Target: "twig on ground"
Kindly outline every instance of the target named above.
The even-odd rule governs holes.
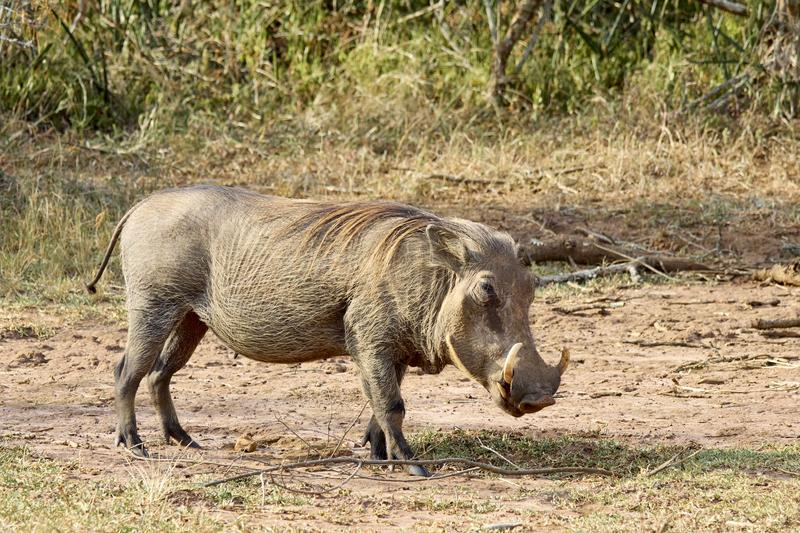
[[[783,384],[777,383],[778,387],[773,387],[761,389],[736,390],[734,389],[708,389],[674,384],[671,392],[675,395],[679,395],[681,391],[692,393],[707,394],[749,394],[756,393],[779,392],[786,392],[796,390],[800,387],[800,383],[792,382],[784,382]]]
[[[573,314],[596,309],[602,310],[612,308],[610,309],[624,307],[625,301],[612,301],[614,302],[602,303],[600,302],[574,306],[572,307],[555,307],[551,309],[554,311],[563,314]]]
[[[780,300],[776,298],[765,301],[751,300],[746,302],[747,305],[751,307],[761,307],[770,306],[774,307],[780,305]]]
[[[359,462],[350,474],[337,485],[323,489],[316,489],[312,490],[306,489],[300,489],[294,488],[279,482],[275,481],[274,476],[270,475],[270,483],[280,488],[290,492],[311,495],[320,495],[335,491],[341,488],[355,477],[361,468],[361,463]]]
[[[365,402],[360,411],[342,435],[333,451],[329,457],[334,457],[339,450],[344,440],[349,432],[359,420],[366,408],[369,402]]]
[[[760,332],[762,336],[769,338],[795,338],[800,337],[800,332],[789,330],[767,330]]]
[[[608,275],[628,272],[629,262],[623,264],[611,265],[561,274],[542,276],[538,277],[537,282],[538,287],[544,286],[552,284],[568,283],[578,281],[585,281]]]
[[[443,474],[436,474],[430,477],[410,477],[407,479],[400,479],[387,477],[383,477],[358,475],[356,477],[360,479],[385,482],[406,483],[425,482],[434,481],[451,477],[455,477],[469,474],[481,470],[478,466]]]
[[[598,392],[589,393],[589,397],[592,399],[596,399],[604,397],[618,397],[623,395],[620,391],[596,391]]]
[[[478,436],[478,442],[480,447],[494,454],[498,457],[506,462],[515,468],[519,469],[520,467],[504,456],[492,448],[487,446],[483,444],[480,438]]]
[[[617,245],[617,241],[610,236],[603,233],[593,231],[587,228],[577,228],[576,231],[586,237],[611,245]]]
[[[130,449],[124,448],[125,452],[130,455],[130,458],[140,461],[156,463],[171,463],[178,462],[191,465],[197,465],[216,466],[226,468],[253,469],[253,466],[241,465],[236,464],[242,457],[241,455],[236,457],[232,462],[224,462],[204,460],[191,459],[179,457],[166,458],[149,456],[150,457],[144,457],[137,455]]]
[[[522,526],[524,524],[521,522],[513,522],[509,523],[501,523],[485,525],[483,529],[489,531],[502,531],[511,530]]]
[[[713,357],[703,360],[685,363],[674,368],[669,372],[675,373],[707,367],[708,365],[718,363],[725,363],[763,359],[767,362],[778,359],[770,355],[763,354],[757,355],[729,356],[723,356]],[[784,356],[779,359],[788,364],[786,361],[800,357],[800,356]]]
[[[556,474],[589,474],[610,476],[614,474],[606,469],[583,467],[566,467],[515,469],[508,469],[463,458],[453,457],[441,459],[421,460],[370,460],[351,457],[330,457],[332,458],[301,461],[290,463],[275,465],[269,467],[227,478],[220,479],[205,483],[201,486],[208,487],[242,479],[263,473],[267,473],[333,464],[353,464],[391,466],[397,465],[438,466],[449,464],[461,464],[471,467],[476,467],[488,472],[512,477],[517,476],[545,475]]]
[[[427,176],[427,179],[435,180],[440,180],[460,184],[470,184],[491,185],[502,184],[506,183],[506,180],[498,179],[471,178],[467,177],[434,173]]]
[[[686,341],[651,341],[629,340],[623,340],[622,342],[626,344],[632,344],[644,347],[661,347],[665,346],[699,348],[706,348],[708,347],[703,345]]]
[[[668,300],[664,302],[667,305],[688,305],[686,306],[695,305],[714,305],[729,304],[733,304],[737,303],[737,300],[727,300],[723,301],[713,300],[704,300],[682,301],[670,301]]]
[[[690,454],[680,459],[678,459],[680,452],[653,470],[645,474],[650,477],[668,468],[680,465],[698,454],[704,450],[701,448],[696,450]]]
[[[275,419],[282,425],[295,436],[305,444],[308,450],[307,456],[311,456],[312,453],[319,453],[314,447],[313,448],[309,442],[301,436],[293,429],[280,418],[276,414]]]
[[[666,274],[667,270],[664,264],[664,261],[671,261],[673,258],[666,258],[666,257],[656,260],[656,264],[661,264],[661,270],[652,267],[644,257],[635,258],[620,251],[611,249],[595,243],[595,246],[601,250],[611,253],[616,253],[623,258],[629,261],[629,267],[640,265],[654,273],[670,281],[678,281]]]

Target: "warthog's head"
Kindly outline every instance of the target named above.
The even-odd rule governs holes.
[[[437,319],[437,337],[443,340],[450,361],[488,390],[496,404],[514,417],[536,412],[555,403],[554,396],[560,384],[561,376],[568,366],[568,352],[563,352],[560,362],[554,366],[547,365],[537,351],[531,330],[528,314],[533,299],[535,278],[517,259],[515,245],[511,237],[478,224],[460,220],[455,222],[466,227],[460,236],[448,229],[434,225],[428,226],[426,233],[430,242],[433,261],[455,273],[452,284],[441,305]]]

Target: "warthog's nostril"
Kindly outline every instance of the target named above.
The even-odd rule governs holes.
[[[549,395],[537,396],[529,394],[524,397],[520,403],[519,408],[523,413],[534,413],[544,408],[555,404],[553,397]]]

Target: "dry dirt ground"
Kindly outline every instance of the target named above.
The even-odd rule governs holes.
[[[538,414],[514,420],[492,405],[486,392],[450,367],[436,377],[411,372],[403,386],[407,409],[406,432],[494,429],[537,436],[591,435],[636,445],[693,443],[715,448],[794,444],[800,439],[800,363],[797,338],[766,338],[750,326],[754,318],[796,317],[800,308],[800,289],[747,283],[704,284],[689,282],[581,292],[552,290],[537,298],[532,311],[534,330],[542,355],[553,363],[562,345],[571,348],[572,362],[554,406]],[[174,399],[184,426],[206,449],[183,456],[225,463],[307,456],[306,446],[331,445],[340,439],[364,405],[354,364],[347,359],[294,366],[268,365],[237,358],[210,333],[173,383]],[[79,462],[78,475],[130,481],[134,467],[123,450],[113,447],[113,367],[125,347],[125,327],[115,323],[80,322],[66,325],[60,317],[39,313],[21,317],[36,327],[0,330],[0,436],[9,444],[24,444],[40,456]],[[559,505],[557,482],[549,479],[452,478],[434,482],[404,483],[354,478],[338,497],[310,497],[298,503],[264,507],[246,520],[263,525],[320,528],[380,529],[437,526],[455,530],[519,520],[533,528],[546,527],[558,514],[583,512]],[[140,433],[155,454],[176,456],[178,449],[164,444],[145,386],[136,398]],[[368,408],[343,441],[343,453],[366,454],[356,443],[369,416]],[[232,450],[234,442],[246,432],[266,440],[257,451],[245,456]],[[218,478],[237,471],[233,469],[181,465],[183,476],[190,480],[201,471]],[[468,508],[435,504],[453,498],[477,502]],[[385,479],[408,479],[400,472],[375,471],[372,476]],[[234,520],[239,512],[235,503],[220,511]],[[492,504],[481,509],[481,500]]]

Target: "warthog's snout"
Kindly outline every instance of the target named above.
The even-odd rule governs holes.
[[[496,390],[499,394],[495,396],[496,401],[503,410],[516,417],[537,412],[556,403],[553,397],[560,383],[560,377],[567,369],[569,362],[569,351],[564,349],[558,364],[553,367],[545,365],[537,355],[529,360],[518,355],[523,346],[523,343],[517,343],[511,347],[507,353],[499,379],[496,383]],[[537,358],[541,365],[533,363]]]
[[[529,394],[524,397],[520,403],[519,408],[523,413],[528,414],[537,412],[544,408],[555,404],[556,402],[552,396],[548,395],[537,396],[533,394]]]

